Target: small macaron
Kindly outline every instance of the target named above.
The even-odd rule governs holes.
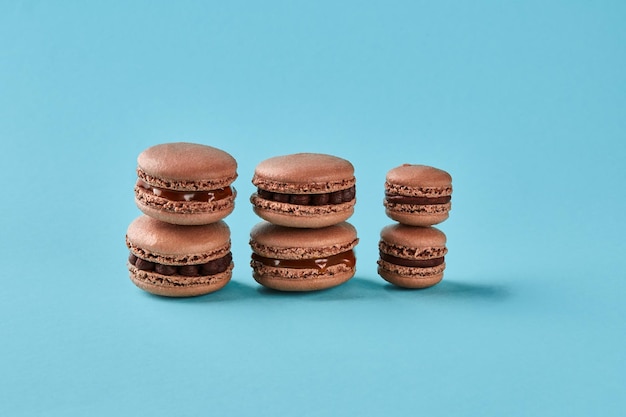
[[[207,294],[218,290],[225,286],[231,278],[233,267],[229,227],[222,220],[208,225],[188,226],[175,225],[159,221],[148,216],[142,215],[133,221],[127,229],[126,244],[130,251],[127,265],[132,282],[138,287],[153,294],[172,297],[185,297]]]
[[[405,164],[389,170],[386,176],[384,205],[386,209],[386,214],[392,219],[404,224],[415,226],[431,226],[442,222],[448,218],[451,207],[452,177],[445,171],[430,166]]]
[[[323,228],[312,229],[290,228],[272,224],[267,222],[258,223],[252,230],[250,244],[253,252],[251,263],[254,278],[259,284],[272,289],[284,291],[312,291],[334,287],[347,281],[354,276],[356,269],[356,261],[354,249],[358,242],[356,230],[353,226],[345,222]]]
[[[401,224],[395,224],[384,227],[380,233],[381,238],[379,245],[380,257],[378,261],[378,274],[387,281],[398,286],[408,288],[424,288],[432,286],[442,281],[445,267],[446,241],[446,235],[435,227],[414,227]]]
[[[329,226],[346,220],[353,214],[356,201],[354,167],[349,161],[332,155],[309,153],[300,153],[274,157],[263,161],[256,166],[252,182],[257,188],[257,192],[252,194],[251,201],[255,213],[263,219],[278,225],[299,228],[317,228]]]
[[[236,192],[231,185],[237,176],[237,164],[234,158],[224,151],[210,146],[191,143],[180,142],[161,144],[148,148],[139,155],[137,161],[137,171],[138,179],[134,188],[136,204],[141,211],[150,216],[168,223],[184,225],[198,225],[207,224],[221,220],[233,211]]]

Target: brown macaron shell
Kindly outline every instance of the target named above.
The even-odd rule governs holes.
[[[165,223],[145,215],[137,218],[128,227],[126,237],[126,244],[132,254],[142,260],[158,264],[178,267],[192,265],[201,265],[224,258],[229,256],[231,246],[230,239],[230,231],[226,223],[221,221],[207,225],[191,226],[184,226]],[[129,261],[127,264],[132,282],[140,288],[148,292],[159,295],[173,297],[186,297],[206,294],[219,290],[230,281],[234,265],[231,261],[224,271],[209,275],[194,276],[190,277],[176,274],[172,275],[164,275],[152,270],[148,271],[139,269]]]
[[[401,223],[413,226],[430,226],[443,222],[448,218],[451,207],[450,199],[452,192],[452,178],[447,172],[430,166],[420,165],[404,164],[389,171],[386,176],[384,205],[386,209],[386,214],[391,218]],[[436,199],[447,197],[448,201],[444,203],[432,204],[406,204],[388,201],[387,195],[400,197]]]
[[[379,243],[379,251],[383,254],[409,261],[425,261],[443,258],[447,252],[445,234],[434,227],[414,227],[401,224],[395,224],[383,228],[381,232],[381,239]],[[442,280],[445,268],[445,261],[436,266],[426,267],[415,267],[399,265],[385,260],[381,257],[378,261],[378,273],[385,280],[395,285],[406,288],[424,288],[432,286],[438,283]]]
[[[358,242],[355,227],[345,222],[323,228],[309,229],[289,228],[265,222],[256,225],[252,230],[250,236],[250,245],[254,254],[274,260],[295,261],[313,261],[317,259],[322,259],[352,251]],[[338,264],[326,267],[299,268],[268,265],[252,258],[251,263],[254,279],[260,284],[266,287],[282,291],[311,291],[329,288],[342,284],[354,276],[356,269],[355,262]]]
[[[267,192],[274,193],[297,195],[307,195],[325,194],[347,190],[353,188],[356,183],[353,165],[347,160],[331,155],[311,153],[300,153],[270,158],[259,163],[255,170],[252,182],[259,189]],[[254,192],[250,199],[255,213],[265,220],[283,226],[301,228],[317,228],[329,226],[346,220],[353,214],[356,198],[336,204],[307,205],[269,200]]]
[[[169,223],[185,225],[198,225],[207,224],[221,220],[233,211],[236,194],[235,190],[229,188],[237,177],[237,163],[231,155],[219,149],[205,145],[182,142],[155,145],[145,150],[137,158],[137,168],[138,182],[134,187],[136,204],[141,211],[150,216]],[[172,200],[159,195],[159,189],[168,192],[183,192],[192,193],[214,192],[222,194],[219,198],[207,201],[183,201]]]

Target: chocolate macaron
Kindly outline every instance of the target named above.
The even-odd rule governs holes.
[[[233,211],[236,191],[230,186],[237,177],[237,163],[231,155],[214,147],[198,144],[180,142],[161,144],[148,148],[139,155],[137,161],[137,171],[138,179],[134,188],[136,204],[141,211],[150,216],[162,221],[174,224],[189,225],[207,224],[221,220]]]
[[[381,232],[381,239],[379,243],[380,257],[378,261],[378,274],[387,281],[398,286],[408,288],[424,288],[432,286],[438,283],[442,280],[445,267],[445,261],[444,257],[447,252],[445,234],[434,227],[413,227],[399,224],[384,227]]]
[[[384,205],[386,209],[386,214],[391,218],[401,223],[413,226],[431,226],[442,222],[448,218],[451,207],[452,181],[451,176],[445,171],[425,165],[418,165],[404,164],[389,171],[386,176]]]
[[[258,223],[252,230],[250,244],[253,252],[251,263],[254,279],[263,286],[282,291],[309,291],[329,288],[344,283],[354,276],[356,268],[354,249],[358,242],[356,231],[353,226],[345,222],[324,228],[308,229],[283,227],[266,222]]]
[[[353,214],[356,201],[354,167],[349,161],[332,155],[309,153],[301,153],[269,158],[256,166],[252,182],[257,188],[257,192],[251,195],[251,201],[255,213],[265,220],[283,226],[301,228],[317,228],[329,226],[346,220]]]
[[[140,216],[131,223],[127,230],[126,243],[130,253],[127,265],[130,272],[130,279],[140,288],[151,293],[164,296],[177,297],[195,296],[213,292],[225,286],[231,278],[233,266],[231,251],[230,231],[227,225],[221,221],[207,225],[189,226],[175,225],[159,221],[148,216]]]

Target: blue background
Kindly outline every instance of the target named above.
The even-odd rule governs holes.
[[[5,416],[146,415],[336,416],[340,415],[623,416],[626,409],[626,275],[624,271],[626,116],[626,3],[619,1],[433,2],[387,1],[137,2],[0,1],[0,173],[1,179],[0,414]],[[191,141],[213,145],[231,153],[239,162],[237,210],[229,217],[236,265],[231,283],[222,291],[203,297],[179,300],[150,296],[132,285],[126,273],[125,228],[139,213],[133,201],[136,156],[148,146],[168,141]],[[255,164],[270,156],[305,151],[330,153],[349,159],[356,166],[358,203],[351,221],[359,230],[358,275],[342,287],[310,294],[284,294],[263,290],[251,279],[247,233],[257,221],[248,201]],[[404,162],[430,164],[451,172],[455,186],[451,218],[439,226],[448,236],[447,270],[442,284],[423,291],[399,290],[376,275],[378,233],[388,223],[382,204],[385,171]]]

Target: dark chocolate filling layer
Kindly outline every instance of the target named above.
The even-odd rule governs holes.
[[[397,257],[381,252],[380,253],[380,259],[387,262],[391,263],[395,265],[409,267],[426,268],[438,266],[443,264],[445,260],[444,257],[436,258],[425,260],[418,260],[401,258]]]
[[[263,265],[280,268],[307,269],[318,269],[323,272],[329,267],[337,265],[343,264],[351,268],[356,265],[356,259],[353,249],[339,254],[323,258],[294,260],[290,259],[280,259],[263,257],[255,253],[252,254],[252,260],[262,263]]]
[[[272,201],[301,205],[313,206],[317,206],[333,204],[341,204],[351,201],[355,198],[356,192],[355,186],[346,189],[330,193],[318,194],[292,194],[271,192],[258,188],[257,193],[261,198]]]
[[[144,260],[131,253],[129,256],[128,261],[138,269],[146,271],[153,271],[162,275],[170,276],[173,275],[179,275],[191,277],[214,275],[226,271],[232,262],[232,255],[230,251],[223,257],[203,264],[195,265],[165,265]]]
[[[153,186],[138,178],[136,185],[143,188],[157,196],[173,201],[186,201],[211,202],[232,196],[234,192],[232,187],[221,188],[214,190],[186,191],[179,191],[156,187]]]
[[[433,197],[418,197],[397,195],[389,194],[384,195],[389,203],[401,204],[422,205],[433,205],[446,204],[451,201],[451,196]]]

